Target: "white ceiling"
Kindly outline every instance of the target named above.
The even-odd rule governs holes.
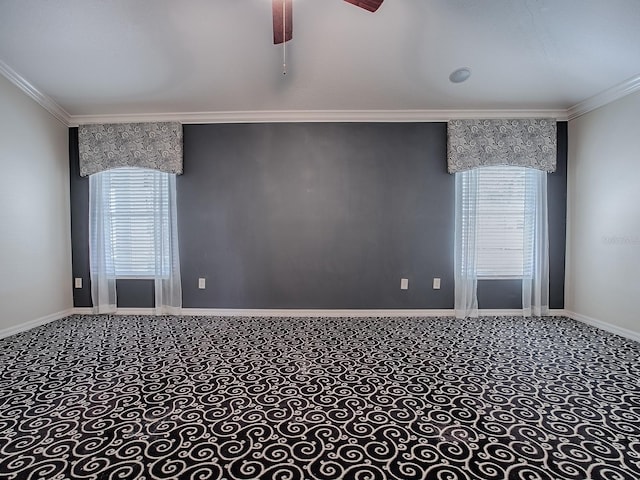
[[[287,45],[287,76],[282,75],[282,46],[272,45],[271,0],[0,0],[0,63],[50,98],[72,116],[209,112],[317,110],[350,110],[565,109],[640,74],[640,0],[387,0],[374,15],[340,0],[294,0],[294,37]],[[469,66],[473,73],[465,84],[451,84],[447,76],[460,66]]]

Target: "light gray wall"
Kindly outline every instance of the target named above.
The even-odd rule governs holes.
[[[569,122],[568,227],[566,289],[566,308],[573,312],[635,332],[640,334],[640,317],[638,313],[638,297],[640,293],[640,93],[635,93]]]
[[[71,252],[68,153],[68,129],[34,101],[29,98],[4,77],[0,75],[0,173],[0,262],[0,335],[31,321],[37,320],[72,308],[71,273]]]

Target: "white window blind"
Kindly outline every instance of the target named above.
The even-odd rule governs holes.
[[[478,183],[476,238],[477,258],[477,275],[481,278],[519,278],[531,276],[532,265],[533,217],[535,206],[535,191],[532,187],[527,168],[508,166],[491,166],[477,169]]]
[[[102,190],[103,211],[105,216],[105,241],[110,242],[111,255],[106,258],[106,270],[117,278],[150,277],[169,274],[157,269],[166,269],[169,264],[170,244],[168,223],[169,219],[169,174],[160,171],[134,168],[117,168],[99,173]],[[156,228],[157,222],[161,222],[163,228]]]

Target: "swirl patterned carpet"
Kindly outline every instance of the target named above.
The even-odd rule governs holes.
[[[74,316],[0,341],[0,479],[357,479],[608,480],[640,480],[640,345],[564,318],[532,319],[493,317],[462,321],[449,318],[238,318]]]

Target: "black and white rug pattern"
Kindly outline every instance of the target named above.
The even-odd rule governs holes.
[[[0,479],[228,479],[346,479],[617,480],[640,480],[640,344],[560,317],[533,319],[487,317],[463,321],[451,318],[247,318],[104,316],[74,316],[0,341]]]

